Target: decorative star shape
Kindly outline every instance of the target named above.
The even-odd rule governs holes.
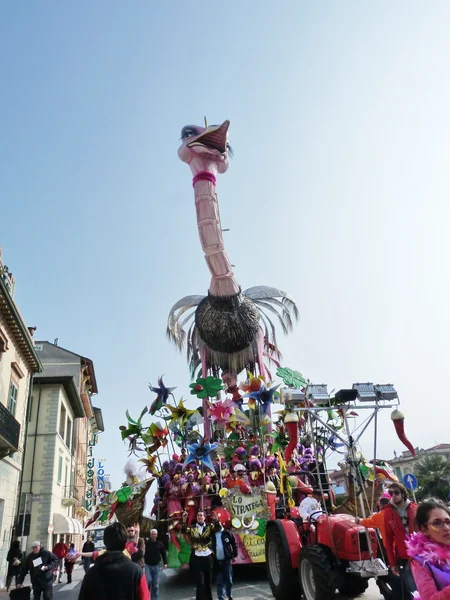
[[[270,405],[273,401],[276,391],[280,384],[270,388],[267,388],[265,383],[261,381],[261,385],[257,391],[249,392],[244,397],[259,401],[262,411],[264,415],[266,414]],[[249,404],[250,406],[250,399]]]
[[[188,409],[184,406],[183,398],[181,398],[177,406],[174,407],[165,403],[163,407],[170,411],[171,415],[165,418],[169,421],[169,428],[173,423],[178,423],[181,429],[183,429],[190,418],[196,411]]]
[[[149,411],[151,415],[154,415],[156,411],[160,410],[164,404],[166,404],[171,394],[173,398],[173,391],[177,387],[165,387],[163,380],[163,375],[158,378],[158,387],[153,387],[150,383],[149,387],[151,391],[157,394],[156,398],[153,402],[151,406]]]
[[[214,466],[211,460],[210,453],[216,449],[218,445],[217,443],[209,444],[211,443],[205,442],[203,438],[199,443],[195,443],[187,446],[188,455],[183,465],[183,469],[189,464],[195,461],[198,462],[205,467],[214,472]]]

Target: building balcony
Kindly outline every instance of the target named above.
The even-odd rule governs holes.
[[[20,424],[6,407],[6,406],[0,403],[0,460],[17,452],[19,448],[20,430]]]
[[[63,506],[75,506],[78,502],[78,491],[76,487],[72,486],[65,486],[62,491],[62,497],[61,502]]]

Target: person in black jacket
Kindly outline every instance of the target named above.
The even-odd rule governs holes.
[[[89,534],[87,538],[87,539],[83,545],[82,550],[83,554],[84,553],[94,552],[96,548],[91,536]],[[93,561],[91,557],[83,557],[82,560],[85,573],[89,570]]]
[[[17,587],[18,577],[20,573],[22,557],[22,553],[20,549],[20,542],[17,540],[13,541],[7,555],[8,571],[7,569],[6,587],[7,593],[14,577],[15,581]]]
[[[157,540],[158,532],[156,529],[152,529],[150,533],[150,538],[145,541],[145,553],[144,557],[146,574],[148,586],[151,593],[151,600],[159,600],[159,587],[160,565],[162,558],[163,564],[163,570],[167,569],[167,554],[163,544],[161,541]]]
[[[40,600],[42,594],[44,600],[49,600],[53,598],[53,571],[57,568],[58,562],[57,557],[51,552],[43,549],[40,542],[37,541],[32,544],[32,551],[23,562],[18,580],[17,588],[21,588],[24,580],[29,571],[35,600]]]
[[[232,587],[233,583],[232,560],[237,557],[237,545],[233,534],[223,527],[218,531],[216,531],[215,536],[212,541],[212,546],[215,558],[215,569],[218,600],[225,600],[225,590],[228,600],[232,600]]]
[[[89,569],[84,578],[79,595],[78,600],[150,600],[150,596],[145,575],[142,568],[137,563],[133,562],[123,553],[127,542],[127,531],[124,525],[120,523],[114,523],[104,529],[104,541],[107,551],[97,557],[93,566]]]

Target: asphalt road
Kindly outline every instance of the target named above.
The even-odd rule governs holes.
[[[272,596],[264,567],[257,567],[242,566],[234,568],[234,577],[233,596],[234,600],[272,600]],[[160,581],[160,600],[195,600],[195,587],[191,579],[189,571],[168,570],[162,573]],[[55,584],[54,589],[54,600],[77,600],[84,573],[82,567],[77,565],[73,574],[73,582],[69,584]],[[364,600],[383,600],[376,585],[372,580],[367,592],[360,598]],[[9,598],[7,594],[0,593],[0,600],[5,600]],[[344,596],[337,596],[336,600],[344,600]],[[214,598],[218,598],[214,590]]]

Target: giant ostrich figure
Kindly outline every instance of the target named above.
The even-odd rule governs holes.
[[[186,341],[188,359],[193,371],[201,364],[204,378],[210,369],[217,375],[219,369],[239,372],[246,368],[254,371],[257,364],[260,375],[266,375],[263,357],[279,356],[275,333],[275,326],[268,314],[275,313],[285,334],[292,328],[292,316],[299,317],[294,300],[282,290],[266,286],[258,286],[242,291],[236,280],[224,246],[215,186],[217,173],[225,173],[228,167],[230,147],[227,138],[229,123],[228,119],[222,125],[205,127],[188,125],[184,127],[181,134],[182,142],[178,152],[179,158],[191,167],[199,234],[206,261],[212,277],[207,296],[187,296],[178,301],[172,308],[169,314],[167,332],[170,339],[181,349]]]

